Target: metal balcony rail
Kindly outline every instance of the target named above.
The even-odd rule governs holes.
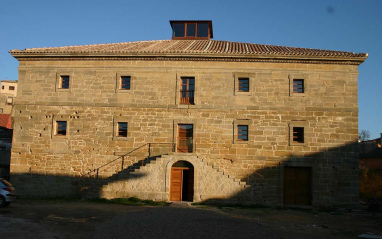
[[[194,101],[194,90],[181,90],[180,93],[180,104],[195,104]]]

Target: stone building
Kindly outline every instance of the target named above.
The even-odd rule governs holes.
[[[11,165],[11,180],[21,195],[31,196],[136,197],[155,200],[255,204],[278,206],[286,205],[327,206],[352,205],[358,201],[358,135],[357,68],[367,58],[368,54],[213,40],[212,21],[170,21],[173,35],[171,40],[161,40],[78,46],[39,48],[9,51],[20,62],[18,98],[15,107],[15,121]]]
[[[16,99],[17,93],[17,86],[18,82],[17,81],[3,80],[1,81],[0,94],[0,114],[12,114],[13,104],[15,97]]]

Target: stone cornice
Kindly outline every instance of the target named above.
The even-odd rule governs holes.
[[[234,62],[260,62],[283,63],[295,63],[318,64],[329,64],[352,65],[360,65],[366,60],[367,54],[362,57],[344,57],[312,56],[288,55],[269,55],[229,54],[153,54],[149,53],[145,54],[142,53],[138,54],[111,54],[104,53],[100,54],[78,53],[36,53],[14,52],[10,52],[14,57],[20,61],[50,61],[54,60],[63,61],[81,61],[94,60],[98,61],[113,60],[118,60],[129,61],[133,60],[142,61],[211,61]]]

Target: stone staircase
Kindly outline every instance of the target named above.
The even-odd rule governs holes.
[[[176,155],[173,153],[168,153],[170,154],[143,158],[145,159],[137,160],[132,164],[122,167],[116,172],[107,177],[95,178],[88,178],[85,183],[88,190],[84,194],[88,197],[105,197],[100,195],[100,191],[106,191],[113,195],[109,197],[128,197],[133,196],[140,197],[140,195],[133,195],[129,194],[129,190],[134,191],[134,186],[131,184],[137,184],[136,188],[150,188],[152,183],[156,184],[158,183],[147,175],[158,174],[164,170],[165,165],[174,157],[188,159],[193,158],[195,163],[198,163],[205,166],[211,175],[215,175],[217,177],[225,178],[224,181],[234,185],[234,187],[242,190],[250,187],[250,185],[243,181],[229,174],[228,170],[222,168],[213,163],[209,162],[210,161],[196,156],[188,156]],[[120,181],[121,186],[116,186],[114,185]],[[165,180],[163,175],[156,175],[161,177]]]
[[[208,160],[202,159],[200,157],[200,160],[213,169],[222,174],[223,177],[226,177],[233,181],[234,183],[238,183],[241,187],[246,188],[252,187],[248,183],[244,181],[239,178],[235,177],[232,173],[231,175],[229,171],[230,170],[224,169],[220,166],[218,166],[214,163],[209,162]]]

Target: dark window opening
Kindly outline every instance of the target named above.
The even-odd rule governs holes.
[[[57,121],[56,124],[57,124],[56,127],[56,135],[60,135],[65,136],[67,133],[67,121]]]
[[[121,76],[121,84],[120,89],[126,90],[130,90],[131,77],[129,76]]]
[[[304,127],[293,127],[293,143],[304,143]]]
[[[237,140],[242,141],[248,141],[248,126],[246,125],[239,125],[237,126],[238,132],[238,136]]]
[[[70,77],[68,76],[61,76],[60,88],[65,89],[69,89]]]
[[[197,37],[208,37],[208,33],[209,25],[208,23],[198,23],[197,28]]]
[[[184,23],[174,23],[173,26],[173,37],[184,37],[185,33],[185,27]]]
[[[195,37],[196,29],[196,24],[194,23],[188,23],[187,25],[186,23],[187,35],[185,36],[190,37]]]
[[[9,90],[15,90],[15,86],[9,86]]]
[[[195,86],[195,78],[193,77],[182,77],[181,80],[180,102],[180,104],[191,104],[191,105],[195,104],[194,100]]]
[[[304,80],[302,79],[294,79],[293,82],[293,92],[296,93],[304,93]]]
[[[239,92],[249,92],[249,79],[247,78],[240,78],[238,79],[239,85]]]
[[[117,136],[120,137],[127,137],[128,127],[128,123],[126,122],[118,122],[118,129]]]

